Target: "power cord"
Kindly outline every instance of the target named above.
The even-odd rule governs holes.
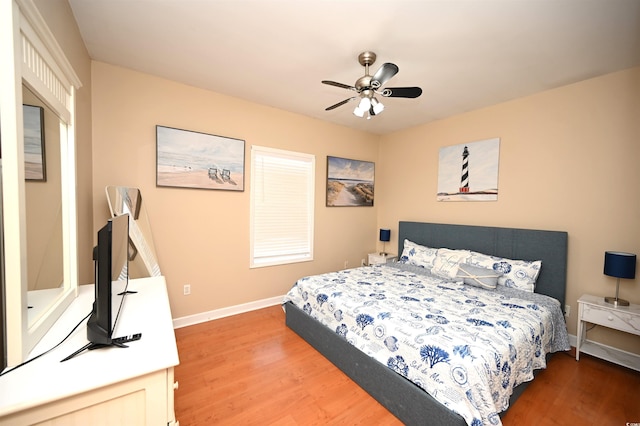
[[[88,319],[91,314],[91,312],[85,316],[61,341],[54,346],[42,353],[22,363],[17,365],[10,369],[0,372],[0,376],[2,376],[39,358],[43,356],[53,350],[59,346],[71,336],[74,332],[84,321]]]

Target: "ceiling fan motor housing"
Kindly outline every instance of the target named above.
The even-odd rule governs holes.
[[[372,78],[369,74],[369,66],[375,62],[377,56],[374,52],[366,51],[358,55],[358,60],[361,65],[365,67],[365,75],[361,77],[355,82],[354,86],[361,95],[369,97],[373,96],[373,93],[364,93],[370,91]]]

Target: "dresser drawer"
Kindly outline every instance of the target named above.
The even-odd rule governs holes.
[[[585,304],[583,308],[581,320],[592,323],[638,335],[640,335],[640,317],[624,311],[620,309],[604,309],[596,306]]]

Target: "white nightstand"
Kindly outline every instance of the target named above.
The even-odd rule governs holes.
[[[619,350],[611,351],[609,347],[586,340],[586,334],[585,323],[591,323],[633,334],[640,335],[640,305],[632,304],[626,307],[609,304],[604,301],[604,297],[589,295],[583,295],[578,300],[578,324],[576,350],[576,360],[579,360],[580,351],[620,364],[632,369],[640,371],[640,356]]]
[[[380,254],[382,253],[369,253],[368,256],[368,265],[372,265],[388,263],[396,262],[398,257],[394,254],[388,253]]]

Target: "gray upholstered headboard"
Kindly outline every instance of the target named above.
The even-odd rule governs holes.
[[[559,300],[564,312],[566,288],[567,252],[568,236],[567,232],[476,226],[458,225],[400,221],[399,225],[398,244],[398,254],[401,255],[405,238],[418,244],[434,248],[467,249],[491,255],[517,260],[542,260],[542,266],[536,285],[535,292],[547,295]]]

